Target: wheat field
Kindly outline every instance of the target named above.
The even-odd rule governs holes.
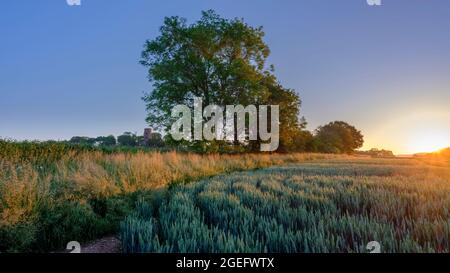
[[[261,170],[240,172],[231,175],[214,177],[174,188],[167,199],[161,204],[140,202],[137,210],[122,223],[121,231],[123,248],[126,252],[155,252],[208,253],[212,252],[253,253],[267,252],[272,253],[289,253],[368,252],[367,244],[372,241],[380,242],[382,252],[450,252],[450,168],[433,166],[415,160],[387,159],[360,159],[336,159],[318,163],[306,163],[272,167]]]
[[[124,252],[367,252],[366,246],[369,241],[379,241],[384,252],[449,252],[450,208],[450,166],[447,159],[435,158],[381,159],[343,155],[317,154],[277,154],[203,155],[177,152],[125,151],[107,151],[56,144],[15,143],[0,141],[0,252],[46,252],[61,249],[70,241],[86,242],[103,236],[120,234]]]

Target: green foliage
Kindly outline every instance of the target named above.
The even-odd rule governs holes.
[[[106,154],[110,154],[129,153],[134,154],[140,152],[158,152],[171,151],[176,150],[170,147],[142,147],[120,146],[102,146],[96,147],[86,144],[75,144],[70,142],[60,141],[47,141],[43,142],[37,141],[26,141],[20,142],[0,139],[0,159],[6,160],[17,163],[22,162],[32,163],[40,166],[44,168],[49,165],[63,159],[71,158],[75,160],[80,155],[91,152],[98,152]]]
[[[43,142],[31,141],[17,142],[4,140],[0,139],[0,159],[3,159],[15,162],[30,162],[45,165],[59,160],[68,156],[75,156],[82,153],[95,150],[92,147],[84,145],[76,145],[63,142],[49,141]]]
[[[141,63],[148,68],[149,79],[153,84],[153,91],[142,98],[146,102],[148,114],[147,121],[154,127],[168,131],[175,120],[171,115],[172,108],[180,103],[193,108],[193,98],[198,97],[202,98],[204,106],[214,104],[222,106],[231,105],[280,105],[281,134],[280,139],[283,150],[294,148],[293,137],[306,126],[304,121],[298,119],[301,100],[294,90],[283,88],[273,74],[273,67],[267,68],[266,60],[270,53],[269,48],[263,40],[264,33],[261,27],[252,27],[240,19],[225,20],[211,10],[202,13],[201,19],[194,24],[188,25],[185,19],[178,17],[166,17],[159,36],[152,40],[148,40],[142,53]],[[177,143],[181,145],[189,145],[196,151],[214,152],[229,149],[230,143],[218,141],[213,142],[201,141]],[[253,151],[258,142],[249,144],[247,150]],[[233,143],[237,146],[243,143]]]
[[[149,115],[148,120],[151,124],[169,126],[171,110],[177,104],[193,105],[191,100],[193,96],[202,97],[206,105],[214,103],[221,105],[232,104],[237,101],[251,103],[267,94],[267,89],[259,84],[263,76],[264,63],[269,53],[269,49],[262,39],[264,34],[261,28],[254,28],[248,25],[241,20],[228,20],[221,18],[212,11],[202,12],[202,18],[195,24],[187,26],[185,18],[171,17],[165,18],[164,24],[161,28],[161,35],[155,39],[147,42],[141,58],[141,63],[149,68],[149,79],[154,83],[154,90],[151,95],[144,98],[148,105]]]
[[[110,136],[100,136],[96,138],[93,138],[81,136],[76,136],[72,137],[69,141],[69,143],[74,144],[89,145],[91,146],[95,144],[107,146],[111,146],[116,145],[116,138],[112,135],[108,135]]]
[[[118,136],[117,140],[119,144],[125,146],[129,146],[134,147],[132,146],[137,146],[139,143],[138,136],[137,138],[136,134],[130,132],[126,132],[122,135]]]
[[[82,136],[74,136],[68,141],[72,144],[90,145],[93,145],[97,139],[88,137]]]
[[[64,248],[67,242],[75,240],[84,241],[95,239],[106,234],[117,233],[120,221],[127,215],[133,211],[133,199],[129,198],[111,198],[106,200],[105,206],[103,212],[96,211],[92,205],[75,202],[66,202],[54,204],[44,204],[36,208],[34,212],[34,216],[27,222],[21,222],[15,225],[0,225],[0,252],[46,252],[50,250],[56,250]]]
[[[28,251],[34,247],[37,235],[38,237],[38,228],[33,221],[24,221],[12,226],[4,226],[0,225],[0,252],[7,252],[11,253],[18,252]]]
[[[360,155],[364,155],[373,157],[388,158],[394,158],[395,156],[393,152],[389,150],[379,149],[373,148],[367,151],[357,151],[356,154]]]
[[[102,136],[98,137],[95,139],[100,145],[107,146],[113,146],[117,144],[116,138],[112,135],[108,135],[110,136]]]
[[[157,219],[150,214],[135,214],[122,223],[122,240],[127,252],[179,252],[184,253],[247,252],[295,253],[302,252],[367,252],[366,247],[368,242],[375,240],[381,243],[383,252],[450,252],[450,209],[449,204],[450,188],[449,171],[445,172],[445,180],[440,179],[442,173],[429,174],[435,170],[423,166],[411,172],[411,164],[398,161],[373,161],[351,162],[347,161],[328,164],[308,164],[296,166],[281,167],[217,177],[173,188],[170,197],[159,207]],[[422,176],[428,170],[428,178]]]
[[[165,142],[159,134],[156,134],[157,137],[153,137],[149,139],[147,143],[145,143],[146,146],[151,147],[157,147],[162,148],[166,146]]]
[[[85,204],[73,203],[68,202],[40,209],[38,228],[38,235],[35,242],[34,251],[44,251],[50,249],[60,249],[65,246],[68,242],[81,238],[85,240],[92,240],[101,234],[105,234],[105,229],[108,229],[108,222],[94,213],[91,207]]]
[[[333,153],[353,153],[356,149],[361,148],[364,142],[362,133],[354,127],[342,121],[336,121],[320,127],[316,131],[315,139],[318,152]]]

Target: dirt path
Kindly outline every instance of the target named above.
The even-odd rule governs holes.
[[[82,246],[81,251],[83,253],[120,253],[121,251],[121,243],[119,239],[115,237],[105,237],[90,243]]]
[[[81,245],[81,253],[121,253],[121,243],[120,241],[117,237],[113,236],[109,236],[111,237],[106,237]],[[72,251],[70,250],[64,250],[63,253],[69,253]]]

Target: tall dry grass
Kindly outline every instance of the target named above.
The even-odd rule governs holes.
[[[0,251],[20,251],[47,250],[52,247],[61,247],[68,236],[79,236],[70,240],[85,240],[112,231],[122,216],[127,213],[135,199],[126,199],[134,193],[160,189],[168,186],[172,183],[182,182],[229,172],[261,168],[277,165],[315,160],[332,159],[338,156],[319,154],[256,154],[234,155],[202,155],[171,152],[165,153],[149,152],[107,154],[95,151],[60,154],[57,160],[42,160],[45,154],[39,154],[38,160],[27,160],[0,158]]]

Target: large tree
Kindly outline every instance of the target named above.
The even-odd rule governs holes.
[[[280,134],[280,145],[278,151],[284,152],[295,151],[307,151],[306,143],[309,136],[305,130],[307,124],[304,118],[299,118],[301,102],[300,98],[294,89],[287,89],[277,82],[274,76],[270,77],[266,77],[265,82],[265,86],[267,86],[270,94],[265,104],[279,105],[280,111],[280,126],[279,130]]]
[[[185,19],[178,17],[166,17],[160,31],[160,36],[152,40],[148,40],[142,53],[141,63],[148,68],[148,76],[153,85],[153,90],[144,96],[148,113],[147,121],[154,127],[166,130],[170,127],[174,120],[171,116],[171,111],[174,106],[180,104],[188,105],[193,109],[193,97],[201,97],[204,105],[214,104],[222,106],[229,105],[246,105],[279,104],[281,122],[280,129],[282,133],[280,141],[281,145],[292,142],[291,132],[302,130],[305,124],[298,119],[300,100],[295,91],[283,88],[277,81],[273,73],[273,67],[265,65],[270,52],[267,44],[263,41],[264,33],[261,27],[251,27],[239,18],[230,20],[222,18],[212,11],[202,12],[202,18],[194,24],[188,25]]]

